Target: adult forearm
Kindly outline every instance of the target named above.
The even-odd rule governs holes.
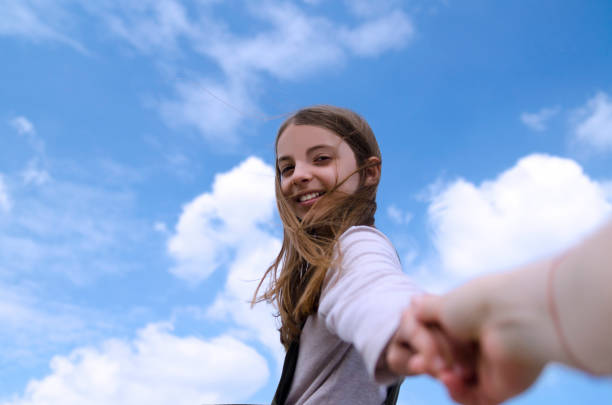
[[[612,221],[561,257],[550,284],[552,299],[558,313],[558,333],[561,339],[566,339],[568,365],[596,374],[612,374]]]

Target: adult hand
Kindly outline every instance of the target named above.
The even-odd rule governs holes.
[[[546,363],[549,351],[546,346],[555,344],[555,335],[547,313],[546,301],[542,299],[541,289],[546,287],[544,282],[533,269],[525,269],[517,272],[487,276],[473,281],[443,296],[425,296],[413,305],[417,320],[423,325],[436,325],[446,337],[446,343],[431,347],[432,338],[413,341],[414,349],[423,355],[413,356],[410,364],[412,371],[424,371],[441,380],[446,386],[450,395],[455,401],[465,404],[497,404],[527,389],[537,378]],[[401,337],[410,340],[409,336]]]

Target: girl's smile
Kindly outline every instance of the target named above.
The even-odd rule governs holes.
[[[288,200],[291,207],[297,216],[302,218],[314,203],[340,182],[348,178],[336,191],[352,194],[359,188],[359,176],[356,172],[357,164],[354,153],[348,144],[332,131],[325,128],[309,125],[292,125],[287,127],[280,136],[277,143],[277,168],[280,178],[281,191]]]

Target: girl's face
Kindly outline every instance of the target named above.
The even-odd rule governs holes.
[[[336,191],[352,194],[359,188],[359,173],[356,173],[357,165],[355,154],[347,143],[332,131],[325,128],[308,125],[295,125],[291,124],[281,134],[277,143],[277,164],[279,172],[281,191],[298,217],[302,218],[314,203],[320,199],[323,194],[329,191],[338,183],[348,178]]]

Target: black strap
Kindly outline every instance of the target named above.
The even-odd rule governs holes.
[[[294,373],[296,368],[299,351],[299,341],[293,341],[290,345],[287,351],[284,362],[280,380],[271,405],[284,405],[288,396],[292,384]]]
[[[399,394],[401,384],[403,380],[387,388],[387,396],[384,402],[384,405],[395,405],[397,401]]]
[[[295,341],[291,343],[286,354],[280,380],[271,405],[284,405],[290,391],[297,363],[299,351],[299,341]],[[399,392],[402,381],[387,388],[387,395],[383,404],[384,405],[395,405],[399,396]]]

